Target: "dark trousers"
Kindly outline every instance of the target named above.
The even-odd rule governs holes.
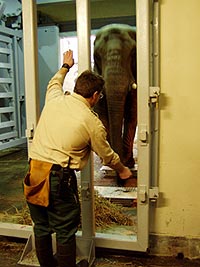
[[[78,197],[77,182],[75,173],[72,171],[65,173],[66,172],[61,173],[61,171],[52,170],[50,176],[50,199],[48,207],[44,207],[28,203],[30,211],[31,217],[34,223],[34,233],[36,238],[39,238],[47,236],[54,232],[56,233],[56,241],[61,244],[68,244],[73,240],[79,224],[80,222],[80,205]],[[62,178],[66,178],[63,181]]]

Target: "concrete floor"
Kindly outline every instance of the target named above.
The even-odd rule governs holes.
[[[113,251],[98,251],[97,249],[96,255],[96,259],[93,267],[109,267],[113,266],[118,267],[200,267],[200,260],[191,260],[179,258],[167,257],[158,257],[142,254],[132,253],[132,255],[124,255],[118,254]],[[17,264],[22,254],[25,244],[25,240],[20,239],[16,239],[4,237],[0,237],[0,267],[27,267],[25,265]],[[34,267],[29,265],[27,266]]]
[[[27,159],[27,152],[26,147],[22,147],[18,148],[14,148],[10,150],[0,151],[0,191],[0,214],[16,214],[25,203],[22,188],[22,180],[28,168]],[[200,260],[192,260],[184,259],[181,254],[177,258],[169,257],[157,257],[141,253],[141,254],[130,252],[125,254],[121,252],[102,249],[97,249],[96,254],[96,258],[94,266],[99,267],[109,267],[113,266],[118,267],[140,267],[144,266],[153,267],[200,267]],[[27,240],[16,239],[0,236],[0,267],[17,266],[25,267],[22,265],[17,264],[21,256]],[[98,181],[106,182],[100,176]],[[0,221],[4,221],[4,217],[0,217]]]

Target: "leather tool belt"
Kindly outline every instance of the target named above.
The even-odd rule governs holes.
[[[75,177],[74,170],[70,169],[68,163],[68,166],[64,168],[59,165],[41,161],[40,160],[36,160],[30,159],[29,170],[25,177],[23,182],[24,188],[24,194],[26,198],[27,202],[38,205],[46,207],[49,205],[50,179],[50,173],[55,176],[55,175],[59,177],[58,195],[62,198],[66,196],[68,188],[70,187],[72,179]]]
[[[30,162],[29,170],[24,179],[23,186],[24,184],[24,194],[26,198],[27,202],[37,205],[43,206],[46,207],[49,205],[49,175],[53,164],[51,163],[31,159]]]

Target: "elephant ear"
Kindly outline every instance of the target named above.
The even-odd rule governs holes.
[[[100,75],[102,74],[102,64],[101,57],[98,51],[99,49],[99,42],[101,35],[100,33],[97,33],[96,38],[94,42],[94,55],[93,53],[94,57],[94,71]]]
[[[137,52],[136,45],[136,31],[130,30],[132,31],[128,31],[128,33],[132,40],[133,39],[135,41],[135,45],[132,49],[131,54],[131,68],[133,76],[135,79],[136,82],[137,80],[137,55],[136,50]]]
[[[131,53],[131,68],[133,76],[135,80],[136,83],[137,81],[137,58],[136,47],[134,48],[133,49]]]
[[[101,58],[97,51],[94,51],[94,71],[100,75],[102,75],[102,67]]]
[[[132,30],[128,31],[128,33],[131,38],[132,39],[136,41],[136,31],[135,30]]]

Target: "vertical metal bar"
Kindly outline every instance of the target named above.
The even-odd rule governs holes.
[[[19,70],[18,52],[18,37],[14,36],[13,38],[14,50],[14,67],[15,85],[16,90],[15,88],[16,101],[15,99],[16,107],[16,114],[17,122],[18,136],[19,138],[22,137],[22,130],[20,116],[21,116],[20,107],[20,101],[19,84],[19,73],[18,68]]]
[[[151,122],[152,132],[151,163],[152,167],[151,174],[151,178],[152,186],[157,186],[158,184],[158,168],[159,146],[159,102],[155,102],[157,103],[152,104],[151,111],[151,116],[152,124]],[[153,12],[152,25],[153,41],[152,54],[153,58],[152,71],[152,86],[159,87],[160,85],[160,81],[159,64],[160,60],[159,56],[160,52],[159,43],[159,19],[160,21],[159,14],[159,0],[153,0]]]
[[[91,68],[90,45],[90,15],[89,11],[90,9],[89,0],[76,0],[76,15],[77,25],[78,47],[78,69],[79,75],[83,71]],[[94,206],[93,199],[94,201],[93,178],[93,160],[91,155],[90,159],[87,165],[81,173],[81,185],[83,194],[82,195],[82,237],[89,238],[94,237],[95,233],[94,220]]]
[[[12,39],[10,38],[9,37],[10,41],[7,45],[8,47],[10,52],[9,53],[7,56],[8,57],[8,61],[11,65],[11,67],[12,68],[8,69],[9,76],[12,81],[10,85],[11,91],[13,92],[13,96],[11,102],[12,100],[12,106],[14,109],[11,120],[15,121],[14,122],[14,130],[12,127],[11,131],[17,131],[17,132],[18,134],[18,128],[17,117],[16,101],[15,81],[15,75],[14,70],[15,72],[14,63],[14,55],[16,47],[14,45],[14,52],[13,49],[14,41],[15,37],[13,35]],[[19,136],[17,133],[17,136],[18,138]]]
[[[149,12],[149,0],[136,0],[136,12],[137,16],[136,20],[137,36],[137,72],[138,94],[138,140],[139,138],[138,147],[138,241],[142,247],[148,247],[149,233],[149,207],[148,198],[145,202],[141,202],[139,198],[140,194],[143,195],[144,189],[147,193],[149,188],[150,168],[150,128],[149,117],[150,117],[148,104],[149,98],[150,70],[149,72],[150,64],[150,57],[149,40],[150,36],[149,29],[150,25]]]
[[[79,74],[83,71],[91,68],[90,44],[90,33],[91,29],[90,14],[90,7],[89,0],[76,0],[76,15],[77,27],[78,47],[78,70]]]
[[[35,0],[22,0],[23,27],[23,33],[24,55],[24,59],[25,81],[26,105],[26,112],[27,128],[26,133],[28,140],[28,149],[30,147],[36,126],[39,116],[39,102],[38,69],[38,56],[37,33],[37,23],[36,4]]]

